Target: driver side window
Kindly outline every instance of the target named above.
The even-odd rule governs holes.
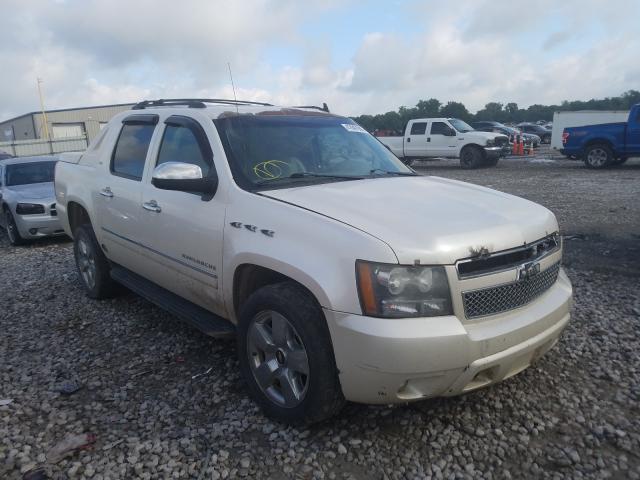
[[[208,176],[211,166],[205,153],[202,148],[194,131],[189,127],[181,125],[167,124],[163,136],[157,160],[156,166],[160,165],[167,162],[178,162],[196,165],[201,168],[203,177]]]
[[[448,135],[451,130],[451,129],[446,123],[442,122],[433,122],[431,126],[431,131],[429,132],[433,135]]]

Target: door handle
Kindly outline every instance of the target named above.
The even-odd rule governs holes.
[[[409,138],[411,137],[407,138],[407,143],[410,143],[411,142],[411,138]]]
[[[431,141],[430,137],[427,137],[427,142],[430,142]]]
[[[155,200],[152,200],[148,202],[144,202],[142,206],[146,210],[154,212],[159,213],[161,212],[161,208],[157,203]]]
[[[110,188],[111,187],[105,187],[104,189],[100,190],[100,194],[105,197],[112,198],[114,195]]]

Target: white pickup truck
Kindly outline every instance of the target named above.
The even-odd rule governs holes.
[[[505,135],[494,133],[477,131],[463,121],[455,118],[424,118],[409,121],[406,127],[404,136],[379,136],[379,140],[407,165],[411,165],[414,160],[430,158],[459,158],[461,166],[468,169],[497,165],[500,157],[509,152],[509,138]]]
[[[236,336],[240,367],[249,392],[268,414],[285,422],[314,422],[334,415],[347,400],[365,403],[390,404],[469,392],[519,373],[555,345],[569,318],[573,288],[561,267],[562,245],[555,216],[548,209],[521,198],[453,180],[417,175],[352,120],[308,107],[282,108],[264,104],[214,100],[149,100],[115,116],[81,157],[62,157],[56,168],[55,187],[59,216],[66,232],[73,237],[75,258],[82,287],[92,299],[114,295],[116,281],[212,336]]]

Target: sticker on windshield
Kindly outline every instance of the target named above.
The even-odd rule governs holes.
[[[348,131],[354,133],[367,133],[365,129],[364,130],[361,126],[354,124],[340,124]]]
[[[283,174],[283,167],[286,168],[289,166],[286,162],[278,160],[269,160],[256,164],[253,168],[254,174],[258,177],[265,180],[270,180],[280,178]]]

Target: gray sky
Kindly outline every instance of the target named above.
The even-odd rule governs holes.
[[[473,112],[491,101],[516,101],[520,106],[617,95],[629,89],[640,89],[640,2],[633,0],[530,0],[382,1],[330,0],[302,1],[126,0],[2,0],[2,20],[0,27],[0,119],[39,109],[35,78],[42,77],[47,109],[126,102],[165,97],[232,97],[226,62],[231,62],[239,98],[285,104],[320,104],[325,100],[334,111],[350,115],[382,112],[429,98],[463,101]]]

